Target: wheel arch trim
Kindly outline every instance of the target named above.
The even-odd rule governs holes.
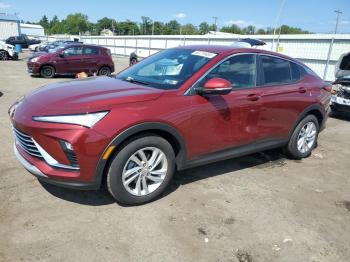
[[[178,169],[182,169],[185,165],[187,157],[187,153],[186,146],[185,142],[182,136],[177,129],[167,124],[159,122],[148,122],[146,123],[137,124],[123,131],[116,136],[108,145],[104,150],[100,157],[96,168],[95,179],[95,183],[101,184],[104,173],[110,158],[104,160],[103,157],[106,152],[111,146],[116,146],[112,153],[112,154],[117,150],[120,145],[128,139],[138,134],[149,132],[151,133],[156,131],[161,132],[165,132],[172,136],[176,140],[179,145],[179,151],[176,156],[176,164]]]
[[[323,122],[319,123],[320,130],[322,130],[324,126],[327,112],[325,110],[321,105],[317,104],[312,104],[314,105],[309,106],[303,110],[294,123],[289,135],[289,139],[291,137],[296,127],[300,122],[300,121],[308,115],[311,114],[316,111],[322,115],[322,121]],[[318,118],[317,115],[316,118]]]

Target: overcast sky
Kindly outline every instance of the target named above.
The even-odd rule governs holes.
[[[197,25],[203,21],[213,23],[213,16],[218,17],[218,23],[220,27],[234,23],[240,26],[244,26],[252,24],[259,28],[273,27],[276,22],[276,18],[282,2],[282,0],[251,0],[247,1],[225,0],[203,0],[199,1],[181,0],[106,0],[102,1],[84,0],[69,0],[47,1],[23,0],[11,0],[6,1],[0,1],[0,12],[14,13],[18,13],[20,19],[27,21],[38,21],[46,13],[50,19],[53,15],[57,15],[60,19],[65,18],[68,13],[81,12],[87,14],[90,20],[94,22],[105,16],[114,18],[118,21],[129,19],[135,21],[140,21],[141,16],[148,16],[153,19],[161,21],[168,21],[172,19],[177,19],[181,24],[190,23]],[[344,33],[350,33],[350,0],[286,0],[282,16],[281,23],[299,27],[314,32],[324,33],[333,32],[335,25],[335,19],[336,15],[333,10],[342,10],[341,20],[339,28],[339,32]]]

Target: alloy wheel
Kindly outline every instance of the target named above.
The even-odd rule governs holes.
[[[153,192],[161,185],[165,178],[168,170],[168,162],[166,156],[163,151],[158,148],[154,147],[145,147],[132,154],[125,164],[122,175],[122,179],[123,185],[127,191],[133,195],[138,196],[144,196],[149,194]]]
[[[304,154],[305,153],[311,150],[316,140],[317,129],[315,123],[313,122],[308,122],[303,126],[299,132],[297,140],[297,147],[300,152]]]

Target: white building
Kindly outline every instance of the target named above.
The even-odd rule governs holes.
[[[6,39],[11,36],[18,36],[20,33],[20,25],[18,17],[15,15],[0,13],[0,41],[2,38],[2,40]]]
[[[45,36],[44,29],[41,25],[33,24],[29,24],[21,23],[20,26],[20,30],[21,34],[24,34],[28,36]]]

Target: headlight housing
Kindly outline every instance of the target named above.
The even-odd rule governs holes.
[[[93,126],[103,118],[109,113],[109,111],[105,111],[103,112],[99,112],[83,114],[69,115],[47,116],[35,116],[32,118],[34,121],[45,122],[57,123],[68,124],[79,125],[91,128]]]
[[[30,61],[33,62],[37,62],[39,60],[40,56],[32,58],[31,59]]]

